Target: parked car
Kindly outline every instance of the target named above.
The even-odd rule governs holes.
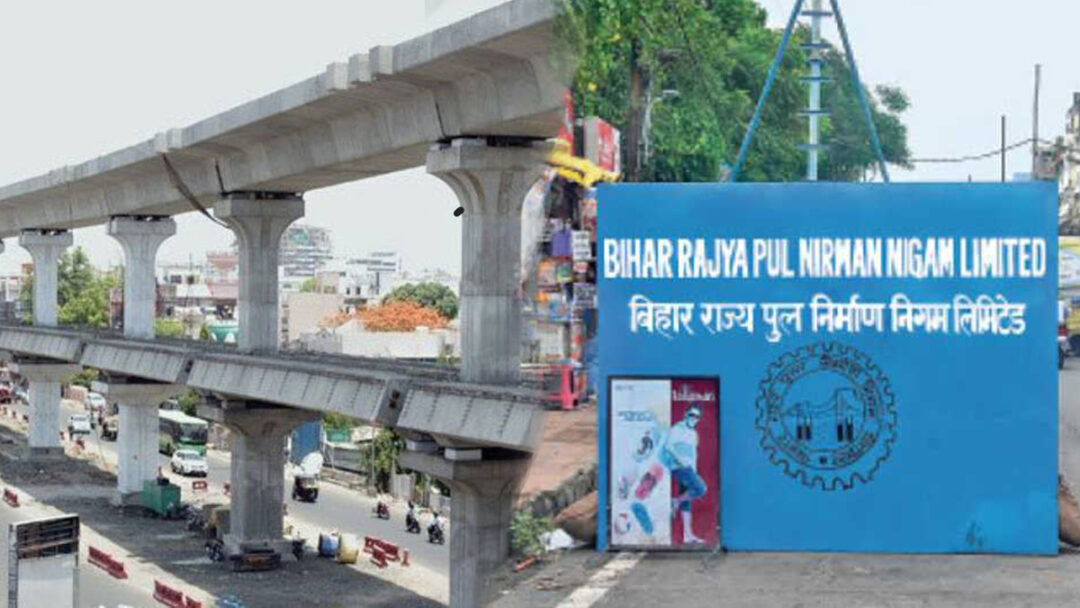
[[[100,394],[96,392],[88,392],[84,400],[84,405],[87,411],[95,415],[106,410],[107,406],[105,398]]]
[[[170,461],[170,467],[173,472],[182,475],[207,476],[208,472],[208,467],[206,459],[196,451],[185,449],[179,449],[174,452]]]
[[[68,429],[69,435],[84,434],[90,434],[91,430],[91,418],[89,414],[73,414],[69,416]]]

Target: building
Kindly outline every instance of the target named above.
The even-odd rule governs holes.
[[[280,243],[279,263],[285,277],[314,277],[317,271],[327,264],[332,258],[332,244],[329,229],[303,224],[295,224],[286,229],[282,237]]]
[[[282,345],[287,348],[299,342],[302,333],[316,330],[321,327],[326,319],[340,312],[343,306],[343,297],[335,293],[287,292],[281,294],[279,307],[281,311],[280,326]]]
[[[359,357],[369,357],[434,362],[460,357],[460,332],[455,324],[441,329],[420,328],[412,332],[368,332],[358,320],[353,319],[335,328],[322,328],[302,333],[300,340],[305,350]]]
[[[337,293],[345,298],[346,304],[353,305],[380,299],[390,291],[402,272],[401,260],[399,254],[393,251],[377,251],[364,256],[354,257],[339,261],[328,267],[324,273],[320,273],[319,280],[323,286],[333,285]]]

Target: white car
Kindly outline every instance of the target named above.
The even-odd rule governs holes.
[[[105,398],[100,394],[96,392],[88,392],[84,400],[84,407],[92,414],[96,414],[100,412],[104,412],[107,406]]]
[[[89,434],[91,431],[91,422],[89,414],[73,414],[69,416],[68,429],[69,435],[82,434]]]
[[[171,458],[170,465],[172,472],[182,475],[192,475],[205,477],[208,473],[208,467],[206,459],[196,451],[184,449],[175,451]]]

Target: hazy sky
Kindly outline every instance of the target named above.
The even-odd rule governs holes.
[[[169,128],[183,126],[319,73],[327,65],[378,44],[397,43],[500,2],[496,0],[310,1],[284,5],[251,0],[196,0],[169,4],[136,0],[66,1],[0,2],[0,22],[5,25],[0,47],[0,184],[6,184],[137,143]],[[1075,24],[1080,23],[1080,3],[1057,0],[1028,0],[1019,11],[972,0],[885,2],[880,0],[849,0],[842,5],[865,82],[901,85],[914,103],[906,118],[916,157],[967,155],[998,147],[1000,114],[1009,115],[1009,142],[1030,137],[1033,64],[1043,63],[1042,135],[1045,139],[1061,133],[1073,91],[1080,91],[1080,70],[1073,67]],[[460,265],[460,222],[450,214],[456,203],[447,186],[419,169],[307,193],[307,223],[331,227],[338,254],[397,248],[410,270],[436,266],[457,272]],[[177,261],[231,244],[231,234],[194,213],[178,217],[179,232],[161,248],[160,259]],[[965,165],[922,166],[914,172],[895,171],[895,180],[997,180],[998,159]],[[122,261],[120,249],[101,227],[76,230],[75,241],[88,249],[98,266]],[[11,271],[30,257],[9,238],[7,252],[0,256],[0,270]],[[792,0],[762,0],[774,25],[782,25],[791,9]],[[1030,170],[1030,153],[1025,149],[1009,155],[1009,173]],[[830,22],[825,37],[839,40]]]

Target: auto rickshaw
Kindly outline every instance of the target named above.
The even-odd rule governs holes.
[[[299,473],[294,476],[294,483],[292,491],[292,499],[307,502],[316,502],[318,495],[318,479],[316,475],[303,473]]]

